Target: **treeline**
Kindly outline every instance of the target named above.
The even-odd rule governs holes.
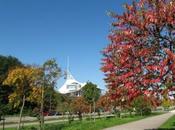
[[[0,117],[3,117],[7,115],[19,115],[19,120],[18,129],[22,128],[21,127],[21,120],[23,115],[32,116],[36,116],[40,124],[40,130],[44,130],[44,116],[49,115],[59,114],[63,115],[67,113],[69,122],[73,121],[73,115],[77,115],[81,121],[84,113],[90,115],[90,119],[95,116],[99,115],[103,112],[108,112],[113,113],[120,117],[121,112],[130,112],[131,115],[133,111],[134,113],[141,115],[146,115],[151,113],[151,109],[155,108],[160,105],[168,107],[172,104],[169,100],[161,101],[153,96],[148,96],[146,97],[141,95],[136,98],[131,102],[124,100],[126,97],[123,96],[123,99],[116,98],[115,100],[111,100],[111,93],[101,94],[101,90],[98,88],[96,84],[89,82],[85,85],[81,91],[81,96],[75,97],[67,95],[63,95],[55,91],[56,83],[59,78],[64,75],[61,73],[61,69],[58,65],[55,59],[50,59],[45,62],[41,65],[27,65],[23,64],[20,60],[14,57],[10,56],[0,56]]]
[[[37,117],[40,124],[40,130],[44,129],[44,116],[55,113],[56,114],[65,114],[65,113],[69,115],[70,122],[73,114],[77,114],[80,120],[82,119],[82,113],[91,113],[97,111],[97,100],[101,97],[101,92],[99,88],[94,83],[88,82],[83,88],[82,92],[82,96],[76,97],[69,96],[67,95],[63,95],[55,91],[56,83],[58,79],[62,76],[61,69],[58,65],[55,59],[50,59],[45,62],[41,65],[27,65],[23,64],[20,60],[14,57],[10,56],[0,56],[0,117],[3,118],[7,115],[18,115],[19,113],[19,118],[18,129],[22,128],[21,127],[22,116],[24,115]]]
[[[60,95],[54,89],[56,85],[56,82],[61,75],[61,70],[57,63],[55,59],[50,59],[48,60],[42,65],[37,66],[27,65],[24,64],[16,58],[11,56],[0,56],[0,115],[1,117],[7,115],[16,114],[20,114],[19,119],[18,129],[20,129],[22,116],[24,114],[37,116],[40,121],[40,128],[42,129],[44,121],[43,113],[52,109],[55,109]]]

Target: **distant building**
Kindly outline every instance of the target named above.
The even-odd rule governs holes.
[[[76,80],[75,79],[71,74],[69,70],[67,68],[66,80],[62,87],[59,88],[61,89],[57,90],[62,94],[64,94],[72,96],[80,96],[81,94],[81,89],[87,84],[85,83],[81,83]]]

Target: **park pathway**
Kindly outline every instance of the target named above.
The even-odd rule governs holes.
[[[169,112],[168,113],[156,116],[150,117],[140,120],[125,124],[116,126],[109,128],[103,129],[106,130],[152,130],[160,127],[164,122],[168,120],[168,118],[169,118],[175,114],[175,110]]]

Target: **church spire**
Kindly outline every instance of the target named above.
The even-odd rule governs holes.
[[[69,66],[70,68],[69,61],[69,55],[67,58],[67,66],[66,75],[66,79],[73,79],[75,78],[71,75],[70,71],[70,69]]]
[[[67,68],[66,73],[65,77],[66,75],[66,80],[62,87],[60,87],[59,92],[63,94],[70,94],[68,93],[75,95],[75,96],[79,95],[81,88],[87,83],[81,83],[74,79],[74,78],[71,74],[69,69],[70,65],[69,61],[69,57],[67,57],[67,67],[66,70]]]
[[[67,56],[67,72],[69,72],[69,56]]]

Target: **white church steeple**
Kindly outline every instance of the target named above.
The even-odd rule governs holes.
[[[81,90],[81,88],[87,83],[81,83],[76,80],[75,79],[70,72],[69,65],[69,56],[67,59],[67,65],[66,76],[66,80],[62,87],[60,87],[59,92],[63,94],[65,94],[77,92]]]
[[[66,79],[74,79],[74,78],[70,72],[69,63],[69,55],[67,58],[67,66],[66,75]]]

